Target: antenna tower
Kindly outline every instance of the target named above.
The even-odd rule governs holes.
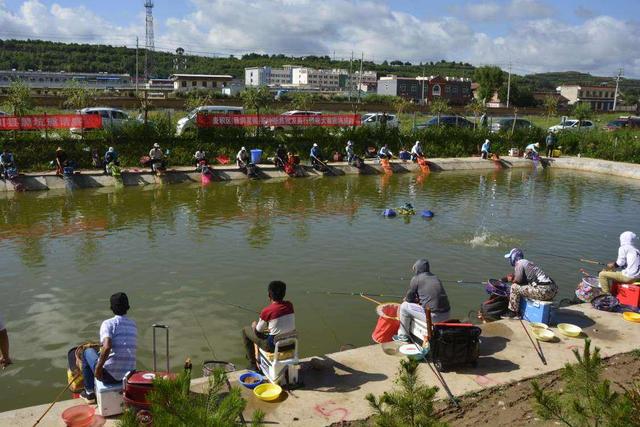
[[[154,33],[153,16],[152,12],[154,5],[153,0],[146,0],[144,4],[146,11],[146,27],[145,50],[145,58],[144,75],[147,80],[151,77],[152,67],[152,61],[151,54],[154,50]]]

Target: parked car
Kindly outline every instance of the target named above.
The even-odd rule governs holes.
[[[316,116],[320,117],[323,113],[315,111],[299,110],[290,110],[292,111],[288,111],[281,114],[283,116],[309,116],[311,117]],[[283,126],[273,126],[272,125],[271,130],[281,131],[285,129],[286,128]],[[285,126],[288,128],[289,128],[289,126]]]
[[[509,131],[513,129],[529,129],[535,126],[528,120],[520,118],[511,117],[509,118],[497,118],[492,120],[490,131],[494,133],[497,133],[501,131]]]
[[[179,136],[183,135],[187,131],[196,129],[196,117],[198,113],[219,114],[241,114],[245,111],[242,107],[226,106],[201,106],[194,109],[185,117],[178,120],[176,128],[176,135]]]
[[[108,107],[91,107],[78,110],[77,109],[76,114],[89,115],[100,115],[102,118],[102,129],[115,128],[121,128],[126,123],[131,120],[127,114],[121,110]],[[73,134],[78,134],[82,133],[82,128],[70,128],[70,132]]]
[[[611,131],[618,130],[624,128],[640,128],[640,117],[619,117],[619,118],[609,122],[604,126],[604,130]]]
[[[383,122],[387,124],[385,125],[390,128],[399,128],[399,121],[396,115],[392,114],[380,113],[366,113],[361,116],[361,122],[363,126],[380,126]]]
[[[568,119],[563,122],[557,125],[551,126],[548,130],[555,133],[560,131],[567,130],[579,130],[584,131],[593,130],[596,128],[594,124],[591,120],[582,120],[582,121],[575,119]]]
[[[437,115],[432,118],[424,123],[415,126],[416,129],[423,129],[427,127],[434,126],[449,126],[454,127],[473,128],[474,124],[470,121],[460,116],[441,116],[438,122]]]
[[[0,116],[8,116],[9,114],[5,112],[1,111],[0,112]]]

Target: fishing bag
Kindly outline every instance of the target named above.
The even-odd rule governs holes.
[[[591,300],[591,303],[594,308],[598,310],[610,312],[616,312],[620,311],[620,305],[619,301],[615,296],[606,294],[608,295],[601,295],[596,297]]]
[[[67,383],[70,384],[69,389],[73,394],[78,394],[84,390],[84,385],[82,371],[82,365],[83,353],[85,349],[92,348],[98,351],[100,348],[100,344],[95,342],[87,342],[70,349],[67,354],[67,360],[68,364],[67,371]]]
[[[486,322],[490,322],[500,320],[502,315],[507,312],[508,306],[509,298],[505,296],[496,295],[492,295],[489,299],[481,303],[479,313],[479,318]]]
[[[583,278],[581,282],[577,286],[575,293],[576,297],[580,300],[584,302],[591,302],[595,297],[599,296],[602,292],[597,277],[589,276]]]
[[[479,340],[482,330],[478,327],[471,324],[459,323],[437,323],[433,325],[433,333],[429,343],[429,356],[431,360],[439,370],[444,372],[456,367],[466,365],[477,366],[479,354]]]

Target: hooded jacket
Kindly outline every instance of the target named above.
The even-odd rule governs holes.
[[[419,304],[424,308],[430,308],[432,313],[444,313],[450,311],[450,306],[447,294],[440,280],[430,272],[429,264],[426,259],[420,259],[414,264],[413,268],[415,274],[410,283],[408,291],[405,297],[406,302]]]
[[[620,236],[620,246],[616,263],[618,267],[625,268],[621,272],[623,275],[631,279],[640,278],[640,253],[634,244],[637,238],[636,234],[630,231],[625,231]]]

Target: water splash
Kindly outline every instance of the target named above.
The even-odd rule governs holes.
[[[473,247],[497,247],[501,244],[497,237],[492,234],[485,229],[482,229],[475,232],[474,236],[466,242]]]

